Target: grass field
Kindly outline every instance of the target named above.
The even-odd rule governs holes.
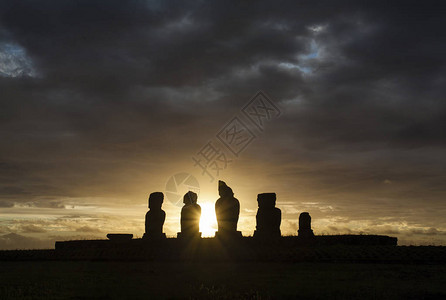
[[[0,299],[153,299],[161,298],[224,299],[263,299],[286,298],[319,299],[446,299],[446,264],[375,264],[341,263],[282,263],[274,262],[254,263],[216,262],[212,263],[136,262],[42,261],[0,261]]]

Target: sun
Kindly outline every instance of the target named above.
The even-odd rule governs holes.
[[[203,202],[205,203],[200,203],[201,209],[201,215],[199,227],[200,227],[200,232],[202,232],[202,237],[212,237],[214,236],[216,231],[217,231],[217,225],[215,211],[214,203],[208,202]]]

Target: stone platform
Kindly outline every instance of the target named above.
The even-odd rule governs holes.
[[[67,260],[152,261],[239,261],[243,262],[256,261],[315,261],[354,259],[358,258],[362,261],[368,257],[370,252],[373,257],[373,261],[378,261],[397,245],[397,239],[392,237],[375,235],[337,235],[335,236],[316,236],[310,239],[293,236],[270,239],[247,237],[234,238],[229,240],[217,238],[200,238],[188,239],[168,238],[159,240],[143,239],[133,239],[128,241],[98,240],[84,240],[56,242],[54,254],[58,259]],[[324,258],[325,252],[329,253]]]
[[[285,249],[304,246],[346,245],[367,246],[397,246],[397,238],[393,237],[378,235],[327,235],[323,236],[315,236],[311,238],[303,238],[295,236],[282,237],[273,239],[265,238],[243,237],[234,238],[224,242],[218,238],[198,238],[190,240],[186,239],[169,238],[158,240],[145,239],[117,240],[85,240],[59,241],[55,243],[55,250],[76,250],[117,248],[122,249],[142,248],[146,249],[153,248],[178,248],[185,244],[193,244],[197,247],[208,247],[213,248],[217,247],[224,248],[228,246],[235,246],[248,249],[262,247],[265,245],[273,245],[276,247]]]

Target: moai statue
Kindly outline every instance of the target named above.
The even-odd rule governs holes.
[[[148,206],[150,210],[146,213],[145,224],[145,233],[143,237],[145,239],[160,239],[166,237],[162,230],[165,219],[166,213],[161,209],[164,197],[163,192],[155,192],[150,194],[148,202]]]
[[[276,193],[263,193],[258,195],[257,199],[258,203],[258,209],[256,217],[256,229],[254,232],[254,237],[263,238],[276,238],[281,236],[280,226],[281,222],[281,210],[275,207],[276,201]]]
[[[241,237],[241,232],[237,230],[237,223],[239,218],[240,208],[240,204],[238,200],[234,197],[234,194],[231,188],[227,186],[225,182],[219,180],[218,187],[220,198],[216,201],[215,208],[218,226],[218,232],[216,232],[216,236],[225,237]]]
[[[314,237],[314,234],[311,228],[311,218],[308,212],[304,212],[300,214],[299,218],[299,222],[298,237],[305,238],[309,238]]]
[[[181,227],[181,232],[176,236],[179,238],[197,238],[201,237],[201,233],[199,231],[199,225],[201,214],[201,207],[197,203],[197,194],[193,192],[189,191],[184,195],[183,200],[184,205],[181,211],[181,217],[180,221]]]

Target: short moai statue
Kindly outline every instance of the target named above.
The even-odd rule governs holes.
[[[311,228],[311,217],[308,212],[304,212],[300,214],[299,218],[299,222],[298,237],[303,238],[310,238],[314,237],[314,234],[312,229]]]
[[[263,193],[258,195],[257,199],[258,205],[258,209],[256,217],[256,229],[254,232],[254,238],[277,238],[281,236],[280,226],[281,222],[281,210],[275,207],[276,201],[276,193]]]
[[[242,236],[240,231],[237,231],[237,223],[239,218],[240,208],[240,204],[238,200],[234,196],[233,190],[222,181],[218,181],[218,189],[220,197],[216,202],[215,207],[216,216],[218,225],[218,230],[216,233],[216,237],[230,238],[235,237],[240,237]]]
[[[163,231],[163,226],[165,219],[166,213],[161,209],[164,197],[163,193],[159,192],[155,192],[150,194],[148,202],[149,211],[146,213],[145,222],[145,233],[142,239],[162,239],[167,237]]]
[[[176,236],[179,238],[197,238],[201,237],[201,233],[199,231],[199,225],[201,214],[201,207],[197,203],[197,194],[193,192],[189,191],[184,195],[183,200],[184,205],[181,211],[181,220],[180,218],[181,232]]]

